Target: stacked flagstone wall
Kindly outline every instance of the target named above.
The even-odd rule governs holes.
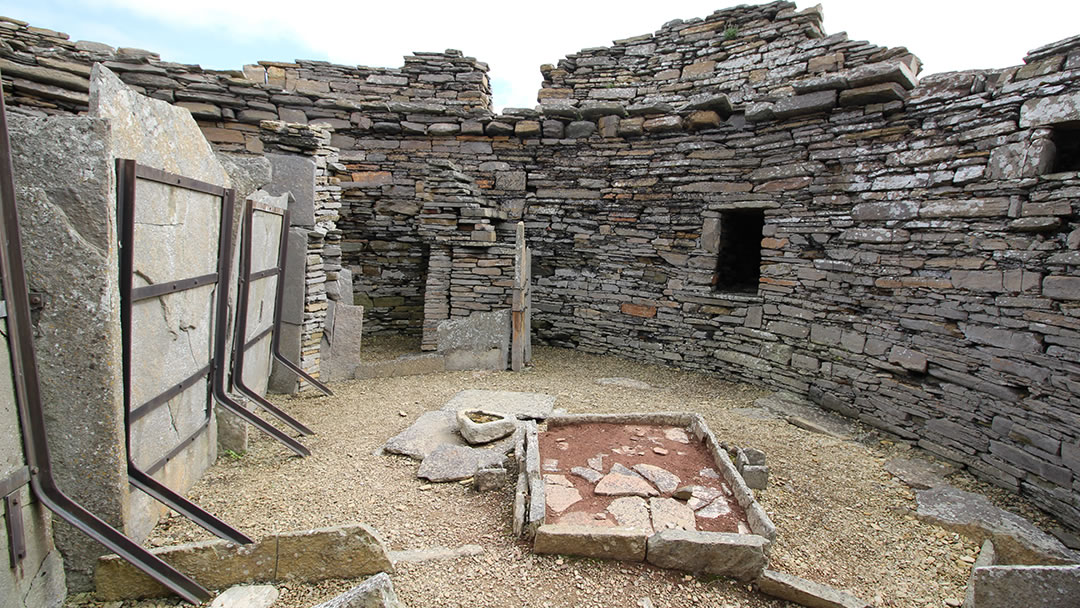
[[[208,137],[224,149],[264,152],[258,124],[265,119],[331,126],[331,146],[340,149],[341,259],[361,300],[371,304],[366,330],[422,333],[433,269],[454,263],[423,228],[434,162],[452,161],[468,193],[453,193],[486,210],[497,243],[508,242],[502,220],[524,219],[534,256],[536,338],[548,343],[696,369],[795,393],[907,439],[1032,499],[1073,527],[1080,526],[1080,187],[1077,159],[1080,112],[1080,37],[1033,50],[1023,66],[917,77],[920,62],[903,48],[887,49],[823,32],[820,9],[799,12],[788,2],[723,9],[704,19],[671,22],[651,34],[576,53],[544,68],[538,108],[491,113],[485,65],[455,52],[413,55],[400,70],[374,70],[317,63],[269,64],[229,74],[167,63],[144,51],[106,49],[9,21],[0,26],[0,71],[21,112],[78,111],[80,72],[92,60],[107,60],[128,83],[192,109]],[[482,284],[452,284],[446,310],[483,293]],[[457,230],[471,235],[473,227],[454,218]]]

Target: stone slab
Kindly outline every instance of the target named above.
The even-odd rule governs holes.
[[[436,330],[437,352],[446,355],[456,355],[454,369],[486,369],[505,370],[508,362],[511,332],[510,310],[497,310],[495,311],[474,313],[463,319],[453,319],[440,322]]]
[[[389,577],[386,573],[379,573],[363,581],[360,585],[359,585],[332,599],[315,606],[315,608],[405,608],[397,597]]]
[[[125,496],[128,490],[123,450],[124,440],[117,260],[107,254],[114,245],[116,200],[107,120],[83,117],[36,119],[11,113],[7,116],[28,286],[31,291],[46,294],[46,303],[34,320],[35,345],[45,415],[65,423],[46,426],[55,477],[66,493],[113,525],[122,526]],[[103,552],[99,544],[62,522],[55,527],[55,543],[64,554],[68,585],[75,590],[88,590],[97,557]],[[11,442],[14,452],[0,463],[23,463],[20,434],[12,396],[10,427],[0,427],[0,445]],[[50,562],[59,560],[59,554],[52,550]],[[39,548],[31,538],[30,550]],[[3,372],[10,386],[10,373]]]
[[[352,524],[335,527],[277,534],[277,554],[275,580],[319,581],[332,578],[347,579],[383,572],[393,572],[393,566],[383,540],[374,529],[364,524]]]
[[[411,426],[392,438],[383,446],[383,450],[390,453],[403,455],[418,460],[423,460],[437,448],[443,445],[451,445],[464,446],[465,442],[457,431],[456,415],[451,412],[441,410],[425,412]]]
[[[455,481],[470,478],[480,469],[491,468],[501,466],[505,460],[505,455],[495,450],[483,448],[474,448],[456,445],[440,445],[423,459],[417,473],[417,477],[435,482]]]
[[[328,528],[269,535],[249,545],[238,545],[221,539],[153,549],[152,553],[208,588],[215,589],[227,588],[239,584],[285,580],[311,582],[332,578],[355,578],[380,572],[393,572],[393,566],[384,543],[378,533],[367,525],[357,523]],[[99,559],[95,573],[96,597],[103,601],[113,601],[167,596],[171,592],[118,556],[106,555]]]
[[[943,463],[931,462],[920,459],[913,459],[895,458],[886,462],[882,467],[888,472],[910,487],[917,489],[928,489],[949,484],[944,477],[953,471],[952,467]]]
[[[870,608],[870,604],[850,594],[819,583],[788,574],[769,570],[764,570],[756,582],[759,589],[762,593],[811,608]]]
[[[991,539],[1001,562],[1013,564],[1061,564],[1074,563],[1077,557],[1056,539],[1042,531],[1024,518],[993,506],[986,497],[950,487],[938,487],[917,492],[918,505],[916,515],[922,520],[968,536],[979,542]]]
[[[992,541],[987,540],[982,543],[980,551],[969,576],[965,593],[965,598],[961,608],[975,608],[974,599],[974,583],[976,570],[983,567],[994,566],[996,562],[996,555]]]
[[[272,167],[272,180],[265,188],[274,195],[289,193],[293,196],[289,206],[291,226],[312,227],[316,224],[314,211],[316,166],[314,161],[307,156],[278,154],[265,154]]]
[[[993,566],[976,568],[974,576],[974,604],[976,608],[1012,608],[1023,606],[1046,608],[1076,608],[1080,599],[1080,565],[1073,564],[1065,566]]]
[[[644,561],[646,554],[647,536],[640,528],[604,527],[584,525],[555,525],[541,525],[537,530],[533,548],[534,552],[544,554],[578,555],[588,557],[629,561]]]
[[[231,587],[220,594],[212,601],[210,608],[268,608],[276,602],[279,596],[279,591],[271,585],[243,585]]]
[[[476,409],[511,414],[522,420],[532,419],[537,420],[544,420],[552,415],[556,396],[540,393],[490,390],[468,389],[455,394],[441,409],[452,413],[464,409]]]
[[[658,531],[668,529],[696,530],[696,521],[694,511],[687,504],[671,498],[655,497],[649,500],[649,509],[651,516],[653,529]]]
[[[643,531],[647,534],[652,534],[653,530],[648,503],[642,498],[636,497],[622,497],[614,499],[607,507],[606,511],[614,517],[617,525],[621,527],[638,529]]]
[[[353,379],[360,361],[362,349],[362,335],[364,307],[340,302],[328,301],[327,326],[323,329],[324,351],[328,356],[320,362],[320,376],[329,381],[335,381]],[[329,311],[332,307],[332,318]]]
[[[750,535],[668,529],[656,533],[648,539],[648,562],[659,567],[728,576],[745,581],[753,580],[761,574],[767,562],[765,551],[766,539],[756,535]]]

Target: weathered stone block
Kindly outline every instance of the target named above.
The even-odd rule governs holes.
[[[315,177],[316,169],[314,161],[306,156],[278,154],[266,154],[272,166],[272,182],[265,187],[272,195],[291,194],[292,198],[289,207],[291,225],[296,226],[314,226],[315,222],[314,202],[315,196]]]
[[[275,580],[317,581],[332,578],[348,579],[383,572],[393,572],[393,567],[384,543],[379,534],[372,528],[364,524],[351,524],[337,527],[295,532],[283,533],[276,536],[277,546]]]
[[[976,568],[973,575],[974,603],[975,608],[1012,608],[1018,606],[1038,606],[1042,608],[1070,608],[1076,606],[1076,601],[1080,594],[1080,565],[1062,566],[992,566]]]
[[[798,115],[828,111],[837,105],[837,91],[827,90],[782,98],[775,103],[771,111],[778,120]],[[748,120],[755,120],[750,118],[748,109],[747,114]]]
[[[638,528],[602,527],[586,525],[574,525],[557,524],[539,526],[534,541],[533,551],[542,554],[560,554],[629,561],[642,561],[646,558],[647,537],[645,532]]]
[[[755,579],[761,574],[767,562],[764,550],[767,540],[757,535],[750,535],[670,529],[658,532],[648,539],[647,561],[656,566],[732,577],[746,581]]]
[[[1043,278],[1042,290],[1043,295],[1052,299],[1073,301],[1080,300],[1080,277],[1051,275]]]
[[[905,90],[900,84],[890,82],[876,84],[840,91],[839,96],[839,105],[844,106],[854,106],[902,100],[906,97]]]
[[[825,585],[792,575],[766,569],[755,582],[762,593],[811,608],[869,608],[870,604],[854,596]]]
[[[390,578],[385,572],[380,572],[364,581],[359,585],[332,599],[315,606],[315,608],[405,608],[397,597]]]
[[[916,87],[916,78],[910,67],[902,62],[883,62],[860,66],[844,72],[850,86],[856,88],[882,83],[897,83],[908,91]]]
[[[1063,95],[1031,99],[1024,102],[1020,111],[1020,128],[1029,128],[1068,122],[1080,121],[1080,92],[1071,92]]]

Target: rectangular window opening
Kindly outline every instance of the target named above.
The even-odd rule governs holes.
[[[1067,125],[1055,125],[1053,129],[1052,140],[1056,149],[1054,159],[1052,173],[1080,171],[1080,124],[1069,124]]]
[[[719,250],[713,282],[713,291],[735,293],[757,293],[760,276],[761,254],[761,246],[764,224],[764,209],[740,209],[721,212],[719,236]]]

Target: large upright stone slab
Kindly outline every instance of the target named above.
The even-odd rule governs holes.
[[[312,227],[315,223],[314,203],[316,166],[313,160],[305,156],[276,154],[266,154],[272,166],[272,182],[265,188],[271,193],[277,195],[288,193],[293,197],[289,207],[291,225],[296,226]]]
[[[509,355],[511,332],[511,318],[509,310],[498,310],[487,312],[478,312],[462,319],[451,319],[440,322],[437,328],[437,351],[446,356],[446,366],[449,371],[462,370],[485,369],[500,371],[507,369]]]
[[[282,354],[290,361],[299,366],[301,358],[301,338],[306,290],[305,292],[308,228],[289,228],[287,239],[287,257],[283,285],[284,295],[282,303],[282,324],[279,345]],[[268,387],[273,392],[291,394],[297,391],[299,384],[296,374],[281,364],[274,362]]]
[[[320,376],[327,381],[349,380],[354,378],[361,356],[362,334],[364,307],[331,300],[327,302],[328,310],[321,348],[320,365]]]
[[[229,188],[230,179],[188,110],[137,94],[103,65],[95,64],[91,78],[90,115],[110,120],[109,142],[115,157],[133,159],[143,165]],[[222,202],[220,198],[139,179],[136,186],[134,269],[136,287],[188,278],[216,271]],[[209,362],[212,348],[216,286],[208,285],[138,302],[133,306],[132,407],[138,406],[194,374]],[[164,483],[182,494],[216,458],[216,422],[205,418],[208,396],[206,380],[200,380],[168,403],[136,421],[132,427],[131,457],[142,467],[151,465],[204,427],[184,451],[172,458],[157,477]],[[125,517],[126,531],[137,540],[145,537],[165,508],[143,493],[132,493]]]
[[[43,295],[43,305],[34,320],[35,346],[54,474],[62,490],[113,526],[123,527],[128,493],[124,440],[117,252],[116,247],[116,203],[108,122],[99,118],[75,117],[41,119],[12,114],[8,117],[28,285],[30,290]],[[58,523],[55,528],[56,545],[64,555],[68,582],[73,590],[87,590],[100,545],[66,524]],[[21,450],[17,421],[6,436]],[[0,373],[9,374],[7,362]]]

